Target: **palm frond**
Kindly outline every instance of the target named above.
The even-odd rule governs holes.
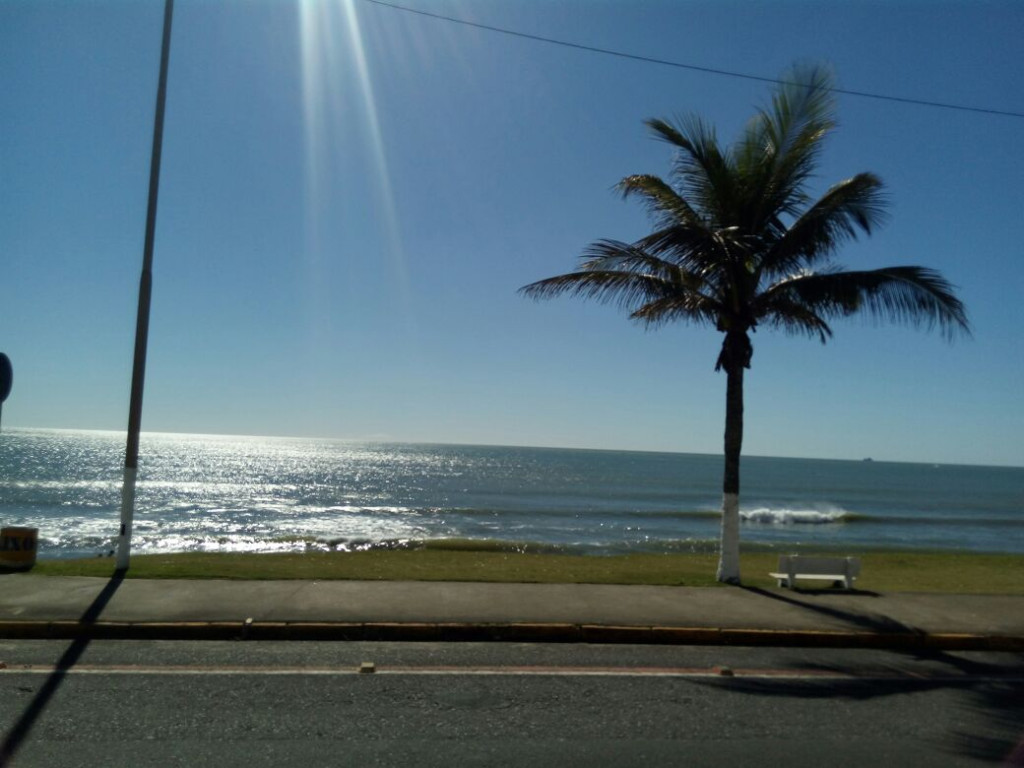
[[[699,324],[714,325],[717,321],[722,310],[721,304],[697,291],[683,290],[675,292],[671,295],[652,300],[631,313],[631,319],[638,320],[649,326],[661,325],[673,321],[679,321]]]
[[[905,266],[866,271],[837,271],[803,274],[781,281],[764,292],[758,299],[758,312],[766,312],[779,300],[798,304],[823,317],[844,317],[863,311],[877,318],[928,329],[937,326],[944,337],[951,340],[957,333],[970,334],[970,327],[963,304],[955,295],[953,286],[934,270],[916,266]]]
[[[580,271],[595,271],[600,272],[617,271],[648,275],[671,282],[682,282],[684,271],[679,265],[663,258],[637,245],[609,239],[602,239],[590,244],[584,251],[581,258]]]
[[[756,231],[780,216],[796,216],[806,204],[804,184],[815,168],[825,137],[835,126],[834,114],[833,79],[830,70],[820,66],[796,68],[783,77],[784,82],[774,94],[771,108],[762,110],[752,119],[737,146],[737,167],[749,181],[749,218],[751,230]]]
[[[817,201],[797,218],[774,245],[765,253],[762,264],[762,273],[769,277],[792,273],[801,268],[810,267],[831,255],[842,243],[856,239],[859,231],[869,235],[886,220],[886,198],[881,180],[873,174],[863,173],[834,185]]]
[[[535,282],[520,289],[521,293],[536,299],[545,299],[564,294],[579,296],[605,303],[615,303],[631,312],[648,301],[669,294],[675,285],[683,281],[681,270],[678,266],[646,252],[630,244],[612,240],[601,240],[590,245],[584,253],[578,271]]]
[[[763,325],[781,330],[792,335],[805,335],[818,338],[824,344],[832,335],[832,330],[826,321],[811,308],[801,303],[793,301],[784,295],[776,295],[769,301],[764,302],[760,307],[761,316],[757,318],[758,322]]]
[[[783,82],[773,96],[771,110],[762,110],[767,138],[771,140],[772,154],[779,158],[786,158],[790,163],[790,173],[806,169],[806,161],[815,159],[821,148],[821,138],[835,127],[834,76],[829,68],[819,65],[813,65],[808,67],[798,66],[782,76]]]
[[[567,294],[597,301],[601,303],[612,303],[631,312],[648,302],[664,296],[669,290],[667,281],[650,275],[611,270],[589,270],[564,274],[532,283],[522,287],[518,290],[528,297],[540,300]]]
[[[698,115],[690,119],[698,126],[693,135],[697,138],[696,145],[688,134],[665,120],[656,118],[648,119],[645,123],[654,135],[661,140],[674,146],[690,155],[699,155],[698,145],[708,142],[717,144],[714,127],[702,121]]]
[[[567,294],[614,304],[630,312],[633,317],[651,325],[669,317],[677,320],[688,314],[694,315],[689,320],[701,321],[716,311],[717,302],[703,291],[706,282],[698,275],[630,244],[612,240],[600,240],[587,247],[579,271],[536,282],[523,287],[519,292],[536,299],[545,299]],[[665,318],[658,318],[659,312],[665,314]]]
[[[728,252],[723,246],[723,235],[699,225],[678,224],[657,230],[637,240],[634,247],[673,263],[686,270],[711,280],[715,274],[721,272],[724,260],[728,259]]]
[[[720,148],[714,128],[698,116],[678,117],[675,124],[659,119],[651,119],[645,122],[656,137],[673,145],[679,150],[674,161],[672,176],[679,194],[688,201],[690,205],[701,213],[701,219],[711,226],[729,226],[736,223],[728,220],[737,192],[729,155]]]
[[[659,177],[652,175],[632,175],[622,179],[615,187],[626,198],[633,196],[640,196],[649,212],[662,226],[683,223],[695,224],[701,222],[701,218],[685,199],[678,194],[670,185]]]

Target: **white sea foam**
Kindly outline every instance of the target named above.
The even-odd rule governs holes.
[[[806,508],[802,509],[759,507],[753,509],[741,510],[740,517],[743,522],[769,525],[822,524],[841,523],[848,515],[845,509],[829,507],[810,509]]]

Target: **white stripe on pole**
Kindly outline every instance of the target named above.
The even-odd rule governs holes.
[[[136,487],[136,479],[137,469],[132,467],[125,467],[121,496],[121,521],[117,554],[116,569],[125,571],[129,565],[129,557],[133,523],[133,517]]]

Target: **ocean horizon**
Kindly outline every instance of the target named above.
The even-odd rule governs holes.
[[[196,551],[352,551],[432,545],[589,554],[713,551],[718,537],[722,455],[710,454],[422,443],[382,443],[318,438],[142,433],[133,548],[135,554]],[[1024,467],[743,456],[740,534],[745,545],[781,550],[794,547],[859,551],[878,549],[1024,553]],[[0,525],[39,528],[39,557],[88,557],[109,553],[118,527],[125,433],[114,431],[7,428],[0,435]]]

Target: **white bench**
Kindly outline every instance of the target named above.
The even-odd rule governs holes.
[[[829,557],[794,555],[779,556],[778,571],[768,574],[777,580],[779,587],[794,588],[794,580],[799,579],[820,580],[834,582],[836,586],[842,585],[845,589],[853,589],[853,582],[860,574],[860,559],[856,557]]]

